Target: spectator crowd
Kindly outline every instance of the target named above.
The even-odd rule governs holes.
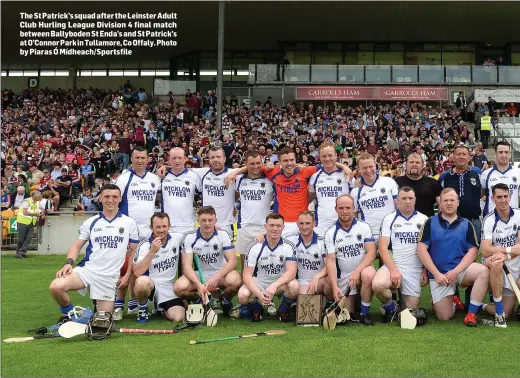
[[[144,88],[134,88],[129,80],[120,90],[105,92],[94,88],[69,90],[29,89],[17,94],[7,89],[2,92],[2,148],[1,152],[2,210],[19,208],[22,200],[35,190],[40,191],[50,211],[57,211],[65,200],[79,197],[79,209],[96,210],[96,193],[102,185],[114,181],[121,172],[129,168],[132,146],[143,145],[148,151],[148,169],[154,172],[168,161],[167,153],[171,147],[182,147],[186,153],[188,167],[209,167],[207,153],[212,146],[222,146],[226,155],[226,164],[229,168],[242,166],[245,152],[254,149],[259,151],[263,161],[277,164],[277,152],[286,146],[294,149],[298,163],[302,165],[319,165],[318,146],[327,141],[336,147],[339,161],[356,170],[356,158],[365,151],[375,156],[380,174],[386,176],[399,176],[404,174],[403,164],[410,153],[418,152],[426,162],[425,175],[436,178],[454,164],[453,149],[460,143],[467,145],[472,155],[472,164],[480,171],[492,165],[487,159],[479,136],[470,132],[469,123],[477,123],[487,111],[493,117],[502,109],[492,98],[488,104],[478,104],[473,100],[466,101],[462,93],[455,104],[393,103],[343,104],[336,102],[326,106],[313,103],[274,104],[271,98],[248,107],[233,97],[223,103],[221,131],[216,128],[217,100],[214,91],[193,93],[188,89],[180,102],[170,93],[167,102],[152,105]],[[519,112],[513,103],[502,108],[505,115],[516,116]]]

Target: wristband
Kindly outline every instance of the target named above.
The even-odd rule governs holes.
[[[507,254],[508,260],[512,260],[510,259],[512,258],[511,253],[507,253],[506,256]]]
[[[510,254],[511,252],[511,247],[506,247],[506,254]]]
[[[74,259],[70,258],[67,258],[66,262],[66,266],[67,264],[73,266],[74,262]]]

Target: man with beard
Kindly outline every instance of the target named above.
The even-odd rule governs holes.
[[[438,205],[440,200],[439,198],[442,188],[439,182],[431,177],[423,176],[424,165],[424,161],[418,153],[411,153],[406,160],[406,176],[399,176],[394,178],[399,188],[406,187],[404,186],[410,187],[414,190],[416,197],[416,210],[429,217],[434,215],[434,207],[437,202]]]

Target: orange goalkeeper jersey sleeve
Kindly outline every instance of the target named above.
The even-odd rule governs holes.
[[[301,212],[308,209],[308,188],[310,177],[319,169],[315,166],[299,169],[295,169],[294,173],[290,176],[285,175],[280,168],[275,168],[267,172],[263,166],[262,171],[268,179],[272,181],[275,187],[274,204],[273,211],[281,214],[286,222],[297,222],[298,217]]]

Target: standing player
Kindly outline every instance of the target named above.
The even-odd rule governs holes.
[[[283,235],[298,233],[297,222],[300,212],[308,209],[309,201],[308,185],[310,177],[321,167],[319,166],[305,167],[302,169],[297,168],[295,154],[293,150],[289,148],[284,148],[279,153],[279,159],[281,168],[274,168],[271,162],[267,166],[262,166],[262,171],[273,183],[275,187],[275,192],[273,212],[279,213],[284,217],[285,223]],[[242,168],[230,174],[225,181],[227,185],[236,178],[236,175],[245,173],[248,168]],[[346,175],[350,174],[351,170],[342,164],[336,163],[339,168],[343,169]]]
[[[519,205],[519,184],[520,174],[517,169],[510,164],[511,154],[511,148],[510,144],[504,141],[500,141],[495,146],[496,162],[495,166],[484,171],[481,176],[482,194],[487,196],[483,212],[483,217],[494,210],[495,206],[491,192],[493,186],[499,183],[504,183],[509,187],[510,193],[510,206],[517,209]]]
[[[243,274],[244,285],[239,289],[238,300],[240,304],[240,318],[250,318],[254,321],[261,321],[263,312],[263,306],[269,306],[276,294],[282,293],[282,302],[278,309],[278,318],[284,322],[289,320],[288,311],[294,303],[299,291],[299,286],[296,278],[297,272],[296,251],[294,245],[281,237],[284,226],[284,220],[281,214],[272,213],[267,216],[265,226],[266,238],[263,243],[257,242],[250,247],[246,259],[246,263]]]
[[[120,206],[120,211],[124,214],[135,220],[139,231],[139,239],[144,240],[148,238],[150,234],[149,220],[154,213],[157,200],[161,186],[160,180],[157,176],[146,169],[148,158],[147,152],[143,146],[136,146],[131,153],[131,159],[132,167],[117,177],[116,184],[120,189],[122,194],[122,198]],[[118,291],[115,307],[114,320],[121,320],[123,316],[124,303],[124,299],[126,295],[126,289]],[[138,314],[138,301],[133,290],[135,280],[133,276],[129,285],[130,293],[130,300],[128,306],[128,314]],[[125,266],[132,265],[125,262]]]
[[[228,316],[232,308],[232,300],[238,291],[242,283],[240,275],[235,269],[237,260],[233,244],[228,233],[223,230],[216,231],[217,218],[215,210],[208,205],[198,210],[198,218],[199,228],[185,235],[181,261],[183,274],[174,284],[174,291],[177,296],[186,298],[192,297],[197,291],[202,301],[206,292],[215,295],[219,290],[223,291],[221,305],[224,316]],[[200,281],[199,275],[193,270],[194,255],[199,255],[204,283]]]
[[[128,249],[130,254],[134,254],[138,241],[138,230],[135,221],[117,210],[121,201],[121,193],[118,187],[108,183],[100,190],[100,200],[103,206],[102,212],[97,215],[86,220],[82,225],[79,231],[79,237],[68,251],[66,263],[62,269],[57,272],[56,277],[50,285],[50,293],[58,303],[64,318],[73,308],[68,292],[75,290],[79,291],[81,295],[85,295],[90,288],[90,298],[96,301],[98,310],[113,313],[116,290],[127,286],[133,271],[130,265],[124,276],[120,278],[120,270],[123,266]],[[74,268],[72,268],[82,248],[88,240],[85,258]]]
[[[162,211],[168,214],[171,221],[170,232],[186,233],[195,229],[195,222],[196,218],[194,209],[195,191],[201,191],[201,181],[199,176],[194,172],[185,168],[185,153],[183,149],[177,147],[170,149],[169,156],[169,162],[170,166],[162,182],[161,190],[162,204]]]
[[[137,278],[135,282],[135,291],[139,304],[139,312],[137,318],[137,323],[145,323],[149,322],[148,304],[149,300],[157,304],[157,309],[163,312],[168,320],[176,322],[184,320],[185,309],[182,299],[174,294],[173,286],[177,274],[179,258],[182,247],[184,235],[179,233],[169,233],[171,225],[169,216],[165,213],[155,213],[151,219],[152,236],[140,243],[135,254],[133,272]]]
[[[362,187],[353,189],[351,193],[355,203],[356,218],[360,215],[361,220],[366,221],[372,230],[375,242],[377,243],[383,218],[396,210],[396,200],[398,192],[398,187],[395,181],[389,177],[380,177],[376,172],[376,165],[373,156],[367,153],[363,153],[358,159],[358,171],[361,175],[361,183]]]
[[[418,237],[421,230],[428,217],[415,210],[416,199],[414,189],[404,186],[399,189],[397,211],[389,214],[383,219],[379,242],[379,253],[384,265],[377,272],[373,280],[372,287],[376,296],[380,301],[385,312],[383,322],[387,323],[392,321],[396,312],[395,304],[392,298],[391,290],[401,287],[405,306],[412,308],[418,308],[421,291],[421,286],[428,283],[426,272],[417,254]],[[388,251],[391,244],[392,254]]]
[[[351,289],[347,304],[349,311],[353,311],[355,296],[360,289],[361,303],[361,310],[360,323],[364,325],[374,325],[369,316],[369,312],[373,294],[372,287],[372,280],[376,273],[375,268],[371,265],[376,256],[375,243],[370,226],[366,223],[354,217],[354,199],[349,195],[342,195],[336,199],[336,211],[339,217],[336,225],[328,230],[325,235],[325,246],[327,253],[326,264],[328,277],[330,281],[333,299],[338,301],[340,297],[344,296],[349,286]]]
[[[484,263],[490,270],[489,280],[493,295],[494,306],[486,306],[486,311],[495,315],[495,326],[503,328],[507,327],[506,318],[510,317],[514,309],[515,297],[512,287],[503,270],[504,263],[508,268],[518,285],[520,285],[520,246],[519,242],[520,222],[520,210],[510,208],[510,190],[506,184],[500,183],[492,187],[492,199],[496,209],[487,215],[483,223],[482,254],[484,258]]]
[[[266,217],[269,213],[274,190],[271,181],[264,176],[261,171],[262,164],[260,154],[256,151],[248,151],[245,156],[247,170],[247,174],[241,175],[237,177],[236,192],[236,196],[240,201],[240,208],[238,218],[238,229],[236,247],[237,252],[242,255],[241,262],[243,271],[246,253],[250,245],[254,243],[256,235],[262,233],[265,229],[264,224]]]
[[[334,211],[336,198],[343,194],[349,194],[349,177],[345,177],[344,172],[336,166],[337,155],[334,146],[328,143],[322,143],[319,148],[319,156],[323,168],[311,176],[309,188],[309,203],[316,199],[315,214],[315,218],[318,234],[324,235],[326,231],[336,223],[338,214]]]
[[[418,256],[428,272],[430,287],[434,310],[439,320],[449,320],[454,316],[455,310],[453,298],[457,284],[463,287],[473,285],[468,312],[463,323],[470,327],[477,327],[477,314],[482,305],[482,300],[488,289],[489,279],[489,270],[483,265],[475,263],[478,247],[478,242],[473,226],[468,220],[457,215],[459,203],[456,191],[450,187],[442,190],[440,197],[441,203],[441,213],[428,219],[425,223],[419,237]]]

